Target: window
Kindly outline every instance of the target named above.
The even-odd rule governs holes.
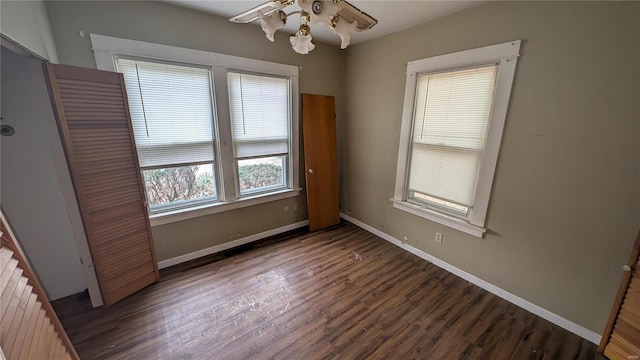
[[[139,162],[143,177],[152,225],[156,225],[299,195],[298,114],[298,67],[230,56],[207,52],[91,34],[98,70],[119,71],[124,77]]]
[[[164,209],[188,206],[192,204],[216,200],[213,118],[213,107],[211,97],[211,80],[210,71],[204,68],[122,58],[117,58],[117,68],[124,76],[130,112],[140,167],[142,171],[150,211],[155,212]]]
[[[289,150],[290,97],[288,79],[275,77],[229,72],[228,77],[229,94],[234,152],[238,174],[239,192],[241,196],[257,192],[280,188],[286,185],[285,167]]]
[[[394,207],[480,237],[486,231],[484,224],[506,113],[520,42],[515,41],[502,44],[414,61],[407,64],[407,79],[405,91],[405,98],[394,202]]]

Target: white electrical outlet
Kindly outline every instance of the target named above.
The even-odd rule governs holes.
[[[442,233],[438,232],[435,233],[435,238],[434,240],[435,242],[442,243]]]
[[[287,206],[284,207],[284,212],[288,212],[289,211],[289,207]]]

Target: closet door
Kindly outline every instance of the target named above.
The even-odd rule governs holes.
[[[305,164],[309,226],[311,232],[340,223],[339,206],[339,188],[337,162],[336,127],[335,122],[335,100],[333,96],[326,96],[306,94],[302,94],[302,114]]]
[[[105,305],[110,305],[156,281],[159,276],[142,182],[131,124],[123,77],[118,73],[61,65],[46,64],[46,76],[62,141],[78,201],[99,285]]]
[[[611,360],[624,359],[640,359],[640,232],[639,232],[628,263],[623,267],[624,271],[623,279],[617,295],[598,350]]]

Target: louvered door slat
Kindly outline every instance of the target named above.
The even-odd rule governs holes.
[[[86,107],[93,108],[94,105],[99,107],[106,106],[119,106],[117,107],[123,106],[119,100],[115,100],[107,99],[97,98],[91,101],[91,104],[87,104],[87,102],[83,99],[74,98],[70,98],[66,100],[67,104],[71,107],[80,107],[84,108]]]
[[[137,203],[132,204],[126,204],[122,206],[118,207],[113,207],[95,214],[94,213],[96,227],[105,226],[109,226],[109,219],[117,217],[119,221],[136,218],[137,220],[142,216],[146,216],[146,214],[140,216],[140,211],[144,211],[143,204]]]
[[[70,112],[77,113],[85,112],[93,110],[104,111],[116,111],[123,112],[127,110],[123,106],[115,104],[103,104],[92,101],[90,104],[84,103],[77,103],[67,102],[67,108]]]
[[[7,313],[7,309],[11,302],[10,300],[17,288],[24,288],[25,285],[27,285],[27,279],[24,277],[22,277],[22,269],[16,269],[11,276],[11,279],[9,279],[9,284],[5,287],[0,300],[0,318],[4,318]]]
[[[617,295],[598,350],[612,360],[617,360],[638,359],[640,356],[640,232],[639,232],[629,260],[625,267],[625,271],[622,282]]]
[[[67,81],[62,79],[58,83],[65,86],[60,90],[63,91],[79,90],[82,91],[102,91],[107,93],[111,93],[120,94],[120,89],[118,84],[103,83],[97,84],[90,81]]]
[[[619,315],[619,318],[622,319],[631,324],[639,329],[640,329],[640,312],[636,311],[632,311],[628,308],[622,308]]]
[[[129,179],[121,182],[105,182],[104,186],[99,187],[97,186],[93,186],[87,187],[87,194],[95,194],[99,193],[103,191],[117,191],[123,189],[127,189],[133,186],[137,186],[137,180],[133,179]]]
[[[60,91],[61,97],[72,98],[78,95],[83,96],[88,96],[103,97],[113,99],[119,98],[120,94],[117,92],[105,91],[98,89],[86,88],[88,89],[78,89],[68,88],[62,87]],[[61,86],[65,86],[62,83]]]
[[[97,178],[111,174],[115,173],[118,175],[124,175],[129,173],[129,171],[137,171],[134,165],[129,167],[125,165],[114,163],[106,163],[101,166],[100,164],[93,163],[91,164],[85,164],[83,173],[78,175],[78,178],[81,179],[88,176],[93,176]],[[96,182],[92,181],[91,184],[97,184]]]
[[[16,354],[16,358],[20,359],[26,357],[26,354],[31,345],[33,341],[36,327],[41,308],[42,303],[41,305],[40,301],[35,301],[28,327],[25,332],[21,348],[19,350]]]
[[[82,153],[86,152],[88,150],[98,153],[110,153],[114,152],[118,153],[123,152],[131,152],[132,150],[130,143],[124,142],[109,142],[111,143],[103,142],[90,142],[84,143],[80,141],[76,141],[73,145]]]
[[[0,258],[4,262],[11,264],[11,269],[5,265],[4,269],[11,272],[12,276],[0,278],[0,287],[3,291],[0,301],[2,305],[0,325],[0,346],[6,359],[10,360],[23,359],[49,359],[56,360],[68,358],[77,359],[77,354],[49,302],[39,282],[25,258],[23,253],[5,219],[4,215],[0,214]],[[48,343],[42,339],[52,339]]]
[[[92,216],[99,212],[118,206],[135,206],[143,201],[140,197],[132,197],[136,195],[136,194],[132,192],[127,194],[119,194],[118,196],[108,197],[103,197],[95,199],[91,207],[87,207],[87,210]],[[137,228],[140,224],[134,224]],[[104,254],[105,257],[109,255]]]
[[[9,357],[12,358],[17,358],[22,350],[22,347],[27,336],[27,332],[31,326],[34,316],[38,314],[35,312],[37,299],[37,295],[30,293],[28,302],[24,312],[22,321],[19,325],[17,336],[15,340],[13,345],[13,349]]]
[[[63,79],[59,79],[58,83],[61,83],[72,86],[73,85],[81,86],[85,86],[88,84],[94,87],[113,88],[119,89],[119,85],[118,84],[106,83],[97,83],[89,82],[82,80]]]
[[[0,283],[4,284],[6,280],[8,285],[8,280],[11,276],[16,268],[18,264],[18,261],[14,259],[8,259],[4,261],[6,262],[0,263],[5,265],[2,269],[0,273]],[[7,255],[11,253],[7,251]]]
[[[45,334],[46,322],[47,321],[46,312],[42,309],[38,317],[38,321],[36,325],[36,331],[34,335],[34,340],[30,349],[27,355],[28,358],[36,358],[36,354],[40,351],[42,342],[43,342],[43,338]]]
[[[81,178],[82,186],[85,186],[88,192],[90,192],[96,189],[101,189],[101,184],[113,184],[117,185],[123,182],[132,182],[130,181],[138,182],[137,177],[133,174],[114,174],[110,172],[102,172],[100,173],[90,174],[86,174]],[[99,178],[102,180],[100,185],[95,184],[95,178]]]
[[[15,294],[12,300],[16,306],[9,306],[9,316],[4,317],[0,326],[3,336],[1,343],[2,347],[7,354],[11,354],[17,335],[25,313],[24,308],[19,305],[23,298],[28,298],[31,294],[33,286],[26,286],[24,290]]]
[[[47,69],[50,89],[55,105],[56,115],[80,208],[104,303],[109,305],[158,280],[158,270],[146,208],[143,204],[145,200],[132,131],[123,79],[121,74],[67,66],[49,64]],[[105,225],[120,232],[125,236],[115,236],[110,232],[104,230]],[[137,249],[132,252],[126,249]]]
[[[127,128],[103,128],[98,127],[94,128],[83,128],[75,129],[71,131],[73,136],[69,137],[73,141],[87,141],[91,142],[96,141],[106,141],[108,142],[122,140],[126,140],[126,137],[129,132]]]

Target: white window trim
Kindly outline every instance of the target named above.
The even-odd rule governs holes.
[[[226,77],[227,71],[239,71],[289,77],[291,89],[291,134],[290,145],[292,150],[287,170],[288,187],[277,191],[241,197],[235,185],[235,176],[224,175],[222,181],[218,181],[220,201],[150,215],[151,226],[155,226],[221,212],[297,196],[302,192],[299,183],[299,66],[288,65],[204,51],[94,34],[90,34],[97,70],[116,72],[116,57],[120,55],[163,60],[206,66],[211,68],[213,79],[213,91],[216,95],[214,99],[216,118],[229,118],[230,115]],[[224,158],[233,158],[233,146],[231,142],[231,130],[229,121],[217,121],[219,137],[216,142],[216,159]],[[234,162],[219,163],[215,165],[225,174],[234,174]]]
[[[408,62],[400,140],[394,196],[391,200],[395,208],[453,228],[480,238],[486,231],[485,222],[494,175],[515,72],[521,41],[517,40],[499,44]],[[488,133],[477,182],[474,203],[466,219],[456,218],[428,208],[411,203],[407,201],[407,186],[413,118],[417,80],[419,74],[484,64],[494,62],[498,64],[495,93]]]

